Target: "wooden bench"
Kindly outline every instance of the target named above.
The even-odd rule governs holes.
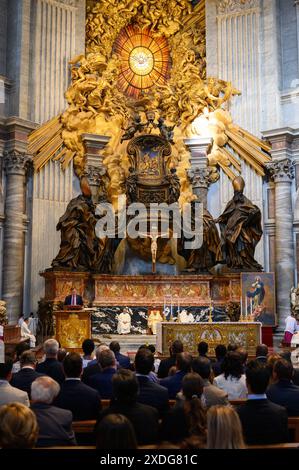
[[[289,448],[298,449],[299,447],[299,443],[295,442],[297,443],[283,443],[279,444],[263,445],[254,445],[248,446],[245,448],[250,449],[291,449]]]
[[[245,402],[246,404],[247,399],[239,399],[237,400],[229,400],[229,403],[233,406],[239,406],[244,404]]]
[[[283,444],[267,445],[262,445],[248,446],[245,448],[249,450],[254,449],[266,449],[264,450],[271,449],[299,449],[299,443],[281,443]],[[87,445],[85,446],[60,446],[44,447],[40,447],[34,449],[36,450],[95,450],[96,448],[95,446],[91,446]],[[142,446],[138,446],[138,449],[144,450],[151,449],[156,449],[160,447],[157,445],[146,445]],[[168,449],[165,445],[164,449]],[[179,450],[179,445],[178,448]]]
[[[73,424],[73,429],[76,435],[77,434],[91,434],[95,431],[94,430],[96,424],[96,420],[90,420],[86,421],[75,421],[71,424]]]
[[[88,434],[93,435],[96,422],[95,420],[90,420],[88,421],[73,421],[73,429],[75,434],[84,435]],[[293,447],[299,446],[299,417],[288,417],[288,429],[291,431],[293,439]],[[246,400],[231,400],[230,404],[234,406],[238,406],[246,403]],[[102,400],[102,408],[106,408],[110,405],[110,400]],[[170,407],[173,407],[176,401],[174,400],[169,400]],[[264,446],[252,446],[258,448],[264,448]],[[281,444],[278,446],[287,446],[287,444]]]
[[[108,399],[101,399],[102,408],[105,409],[103,408],[108,408],[110,405],[110,401],[112,400]]]
[[[299,443],[299,417],[289,417],[288,420],[288,427],[293,433],[295,442]]]

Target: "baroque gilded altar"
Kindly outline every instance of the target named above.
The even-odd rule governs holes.
[[[181,340],[186,350],[191,353],[197,353],[197,346],[200,341],[208,342],[210,355],[215,355],[215,347],[219,344],[224,344],[226,347],[229,344],[237,344],[243,347],[248,351],[249,355],[255,355],[256,346],[261,343],[261,323],[257,322],[240,323],[236,322],[218,322],[213,323],[207,322],[187,324],[172,322],[164,322],[157,325],[157,351],[162,354],[168,354],[171,343],[176,340]]]

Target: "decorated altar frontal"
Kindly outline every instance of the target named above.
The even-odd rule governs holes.
[[[224,344],[226,347],[229,344],[237,344],[243,347],[247,350],[249,355],[255,355],[256,346],[261,343],[261,323],[257,322],[249,322],[245,323],[233,322],[228,323],[220,322],[211,323],[207,322],[188,324],[172,322],[164,322],[157,325],[157,351],[165,356],[169,353],[169,348],[173,341],[178,340],[182,341],[185,349],[192,354],[197,352],[197,346],[199,342],[204,341],[208,343],[209,347],[209,353],[211,356],[215,355],[215,347],[219,344]]]

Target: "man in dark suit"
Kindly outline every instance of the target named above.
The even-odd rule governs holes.
[[[207,357],[208,349],[208,343],[204,342],[206,341],[201,341],[198,345],[198,353],[199,357],[204,357],[210,360],[208,356]]]
[[[284,359],[280,359],[275,362],[273,370],[273,379],[274,383],[268,388],[267,392],[267,396],[270,401],[279,405],[284,406],[287,410],[289,416],[299,416],[299,387],[295,385],[292,381],[294,371],[292,363]]]
[[[179,340],[175,340],[170,347],[169,351],[170,353],[170,357],[162,360],[161,361],[159,365],[158,372],[158,378],[162,379],[167,377],[170,369],[176,364],[176,355],[183,352],[183,343]]]
[[[161,380],[160,385],[168,389],[169,399],[175,399],[177,394],[182,388],[182,381],[185,375],[190,372],[192,360],[192,356],[188,353],[179,353],[176,357],[176,371],[173,375]]]
[[[227,353],[227,349],[225,345],[220,344],[218,345],[217,345],[215,349],[216,361],[212,363],[212,367],[214,372],[214,376],[216,377],[222,373],[222,365]]]
[[[72,293],[65,298],[64,305],[67,306],[83,306],[83,300],[81,296],[77,294],[77,292],[75,288],[73,288],[72,291]]]
[[[83,370],[82,378],[82,382],[86,384],[86,385],[90,385],[90,378],[94,375],[101,372],[103,370],[102,369],[98,361],[99,359],[99,355],[101,351],[97,347],[96,352],[96,359],[91,361],[90,362]]]
[[[129,357],[120,353],[120,346],[119,342],[115,341],[112,341],[109,346],[110,350],[114,352],[116,360],[118,364],[119,368],[130,369],[130,361]]]
[[[150,406],[139,403],[137,403],[138,389],[138,383],[137,379],[132,371],[124,369],[120,369],[113,377],[112,381],[113,387],[113,396],[114,400],[112,404],[101,413],[100,420],[105,416],[109,414],[121,414],[130,420],[134,428],[137,439],[139,445],[145,445],[154,444],[158,441],[159,416],[157,410]]]
[[[252,361],[247,364],[246,373],[246,381],[248,392],[248,400],[237,408],[238,413],[242,424],[245,442],[249,445],[272,444],[288,442],[288,419],[286,409],[273,403],[267,399],[266,392],[270,377],[268,369],[257,361]]]
[[[30,350],[24,351],[21,355],[20,360],[20,364],[21,370],[13,375],[10,384],[15,387],[28,393],[29,399],[31,396],[31,385],[34,380],[43,375],[36,372],[35,369],[37,361],[36,356],[34,352]]]
[[[116,361],[114,354],[110,349],[106,349],[101,351],[99,355],[99,363],[101,367],[102,371],[93,375],[89,379],[89,385],[93,388],[99,392],[100,396],[104,399],[108,399],[112,398],[112,378],[115,373],[117,368]]]
[[[69,353],[65,358],[63,362],[63,367],[66,378],[64,382],[61,386],[60,392],[54,401],[54,405],[64,409],[70,410],[72,412],[74,421],[93,420],[98,419],[101,408],[101,403],[99,393],[92,388],[82,383],[80,379],[82,372],[82,357],[77,353]]]
[[[156,408],[160,416],[164,415],[168,411],[169,407],[168,398],[168,390],[164,387],[155,383],[150,379],[149,374],[153,370],[154,360],[154,356],[148,348],[139,349],[135,357],[135,367],[136,375],[139,385],[139,393],[137,399],[138,402],[141,403],[152,406],[152,407]]]
[[[59,384],[49,377],[44,376],[38,378],[32,383],[31,390],[32,405],[31,408],[36,415],[39,431],[37,447],[62,446],[76,445],[76,441],[72,426],[73,417],[71,411],[58,408],[52,405],[53,401],[58,394],[60,389]]]
[[[60,384],[63,382],[65,378],[62,366],[62,364],[58,361],[57,356],[59,348],[58,342],[54,339],[49,339],[44,342],[43,348],[46,356],[46,360],[36,365],[36,371],[41,374],[46,375],[50,377],[54,380]]]
[[[259,344],[256,348],[256,360],[262,364],[266,365],[267,361],[268,352],[268,348],[267,345],[263,344]]]

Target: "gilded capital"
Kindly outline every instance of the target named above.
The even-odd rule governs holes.
[[[100,166],[98,167],[89,165],[85,173],[88,180],[91,185],[97,185],[101,179],[106,173],[106,169],[104,166]]]
[[[210,169],[208,168],[204,168],[194,167],[196,168],[191,168],[187,170],[187,175],[189,180],[192,185],[193,188],[208,188],[211,181],[210,180]]]
[[[287,159],[279,161],[274,161],[270,163],[266,166],[271,178],[272,178],[275,183],[282,182],[291,182],[294,178],[295,176],[294,163],[291,159],[287,158]]]

